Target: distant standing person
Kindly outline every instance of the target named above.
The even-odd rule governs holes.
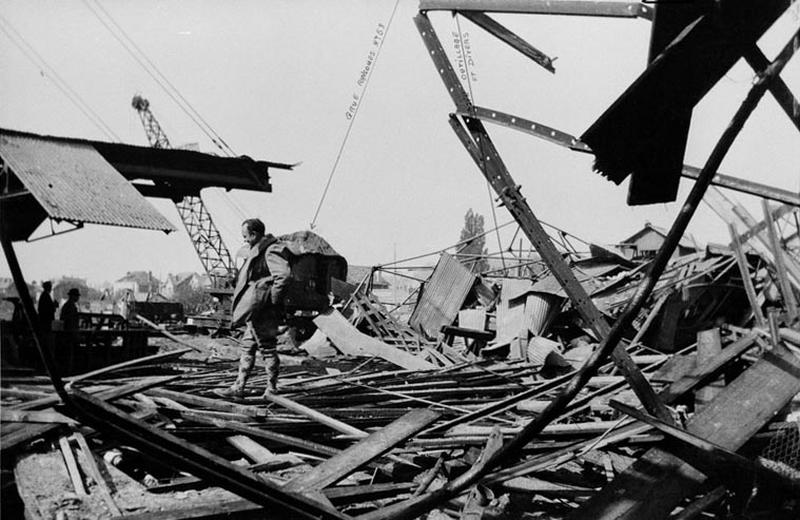
[[[42,284],[43,291],[38,300],[37,311],[39,319],[39,323],[42,330],[49,331],[52,329],[52,322],[54,321],[57,304],[53,301],[51,293],[52,289],[52,282],[48,281],[44,281]]]
[[[79,324],[79,320],[77,303],[80,297],[80,291],[76,288],[71,288],[68,292],[68,299],[63,306],[60,313],[60,319],[63,323],[63,327],[65,331],[77,331]]]
[[[283,306],[285,293],[290,275],[289,263],[283,255],[284,248],[273,235],[266,232],[264,223],[259,219],[247,219],[242,224],[242,236],[249,249],[246,261],[239,272],[232,300],[233,327],[243,324],[247,327],[240,348],[240,358],[237,378],[231,387],[215,391],[219,396],[240,398],[244,396],[244,388],[255,363],[255,352],[260,349],[264,360],[267,376],[267,386],[264,394],[275,393],[277,389],[280,362],[277,352],[277,339],[279,326],[283,320]]]

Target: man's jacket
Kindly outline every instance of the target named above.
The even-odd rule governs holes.
[[[267,233],[258,243],[251,247],[246,260],[239,273],[233,295],[232,304],[232,322],[234,326],[242,324],[252,317],[254,313],[268,305],[281,306],[290,276],[290,267],[288,261],[285,257],[285,246],[272,235]]]

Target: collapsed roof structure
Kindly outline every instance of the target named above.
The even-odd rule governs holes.
[[[800,391],[800,341],[797,300],[800,295],[800,260],[774,222],[797,219],[800,194],[718,174],[722,159],[761,98],[770,91],[800,130],[797,102],[780,80],[780,73],[798,46],[798,32],[772,62],[763,56],[754,42],[789,5],[784,1],[671,3],[490,0],[422,0],[415,23],[456,109],[448,116],[451,128],[548,268],[534,277],[506,277],[499,290],[446,254],[420,290],[409,324],[400,322],[361,285],[333,284],[342,305],[315,318],[317,332],[303,348],[365,358],[344,372],[313,376],[300,370],[282,376],[283,394],[231,403],[208,397],[230,374],[232,363],[213,366],[174,361],[184,350],[141,361],[175,369],[169,375],[136,377],[129,364],[77,377],[66,388],[54,378],[55,388],[70,417],[138,447],[143,454],[191,474],[169,475],[162,491],[217,485],[239,496],[164,513],[162,518],[205,518],[218,514],[273,514],[296,518],[412,519],[429,514],[441,517],[482,518],[693,518],[724,501],[732,512],[743,511],[753,489],[775,491],[783,503],[797,498],[799,469],[784,448],[779,456],[749,444],[760,432],[773,442],[800,447],[800,426],[791,422],[766,426]],[[521,117],[474,105],[451,65],[428,16],[437,9],[462,15],[551,72],[554,61],[491,18],[489,13],[637,17],[653,20],[649,65],[640,78],[579,138]],[[680,175],[696,182],[653,260],[635,263],[606,250],[588,262],[568,262],[549,237],[494,147],[484,120],[506,126],[596,157],[596,168],[617,183],[631,176],[628,201],[633,205],[675,199]],[[724,72],[742,55],[756,69],[757,80],[701,169],[682,164],[692,107]],[[730,248],[697,252],[670,262],[700,201],[708,202],[731,226]],[[777,209],[765,202],[763,221],[752,216],[712,185],[743,191],[785,204]],[[510,353],[506,362],[477,357],[482,344],[493,341]],[[58,398],[36,403],[17,390],[20,411],[53,405]],[[93,480],[109,510],[117,506],[101,476]],[[247,457],[247,467],[232,465],[221,444]],[[27,431],[13,439],[20,448],[39,433]],[[93,460],[92,449],[77,438],[84,457]],[[498,320],[492,331],[486,321],[490,309]],[[453,347],[453,337],[464,337],[464,351]],[[743,456],[742,446],[762,456]]]

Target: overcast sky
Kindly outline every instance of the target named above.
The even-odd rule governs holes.
[[[451,130],[446,118],[454,109],[412,21],[419,4],[414,0],[401,0],[390,24],[395,1],[111,1],[0,0],[0,127],[43,134],[148,144],[130,100],[136,92],[146,97],[173,145],[198,142],[201,151],[220,153],[204,133],[111,34],[127,35],[158,69],[236,153],[264,160],[301,164],[292,172],[273,171],[273,194],[204,190],[203,195],[231,251],[240,247],[239,224],[243,217],[259,216],[275,234],[309,228],[351,122],[347,115],[354,93],[360,96],[358,111],[316,222],[316,230],[353,264],[373,265],[437,250],[456,242],[469,207],[485,216],[487,227],[493,226],[492,201],[485,181]],[[459,29],[471,48],[474,102],[580,135],[645,67],[650,24],[644,20],[508,15],[495,17],[544,52],[557,58],[553,75],[491,37],[465,19],[437,11],[429,16],[450,55]],[[510,171],[538,218],[593,242],[614,243],[634,233],[647,221],[668,228],[680,203],[631,208],[625,205],[627,183],[616,186],[591,171],[592,158],[514,131],[486,125]],[[17,247],[28,280],[73,274],[96,282],[116,279],[133,269],[152,270],[154,275],[202,269],[172,204],[158,199],[152,203],[182,231],[170,234],[99,226]],[[721,167],[721,172],[797,192],[800,188],[800,135],[772,98],[766,96]],[[754,73],[740,62],[695,109],[686,162],[700,167],[751,85]],[[800,4],[795,4],[759,44],[771,59],[800,23]],[[701,241],[725,241],[726,225],[703,206],[689,229]],[[365,92],[359,81],[381,24],[388,28]],[[103,125],[94,123],[56,86],[55,74],[102,119]],[[795,58],[782,73],[787,85],[800,97],[800,58]],[[756,198],[733,194],[755,213],[760,211]],[[14,44],[30,45],[45,63],[27,56]],[[507,247],[515,226],[506,227],[500,239]],[[497,223],[510,221],[508,212],[497,208]],[[678,201],[685,199],[690,181],[683,180]],[[489,236],[489,249],[497,250],[497,239]],[[0,276],[9,273],[2,259]]]

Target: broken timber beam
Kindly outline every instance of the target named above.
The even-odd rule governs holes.
[[[358,442],[309,471],[300,475],[284,485],[284,489],[300,493],[310,490],[320,490],[339,481],[358,468],[380,456],[418,432],[436,420],[440,416],[437,412],[427,409],[415,409],[385,427],[371,434],[366,438]]]
[[[791,285],[789,281],[785,259],[785,255],[774,224],[772,215],[768,201],[762,199],[762,204],[763,208],[767,232],[773,252],[775,269],[784,304],[788,315],[789,323],[793,322],[798,317],[798,308],[796,299]]]
[[[757,476],[768,483],[794,492],[800,497],[800,481],[789,478],[765,465],[759,456],[753,461],[734,452],[704,439],[689,432],[665,423],[657,419],[618,401],[611,400],[609,404],[613,408],[654,427],[669,437],[678,441],[682,447],[689,448],[685,450],[677,450],[680,457],[700,469],[709,476],[715,476],[724,482],[739,481]]]
[[[767,324],[766,320],[758,300],[749,269],[749,265],[744,254],[739,236],[733,224],[728,224],[729,232],[732,240],[731,244],[735,255],[745,291],[754,316],[756,326],[760,328],[766,328]]]
[[[140,421],[95,397],[73,388],[67,392],[72,412],[92,426],[110,432],[151,456],[202,478],[213,485],[217,485],[253,502],[290,514],[294,518],[335,519],[346,520],[350,517],[315,500],[282,490],[278,487],[263,480],[250,471],[236,466],[219,456]]]
[[[800,361],[785,349],[767,353],[729,385],[705,408],[693,416],[687,424],[686,431],[728,450],[736,450],[753,435],[800,391]],[[655,520],[666,517],[685,497],[698,489],[705,479],[704,475],[676,457],[658,448],[653,448],[596,495],[582,508],[571,516],[569,520],[616,520],[645,518]]]

